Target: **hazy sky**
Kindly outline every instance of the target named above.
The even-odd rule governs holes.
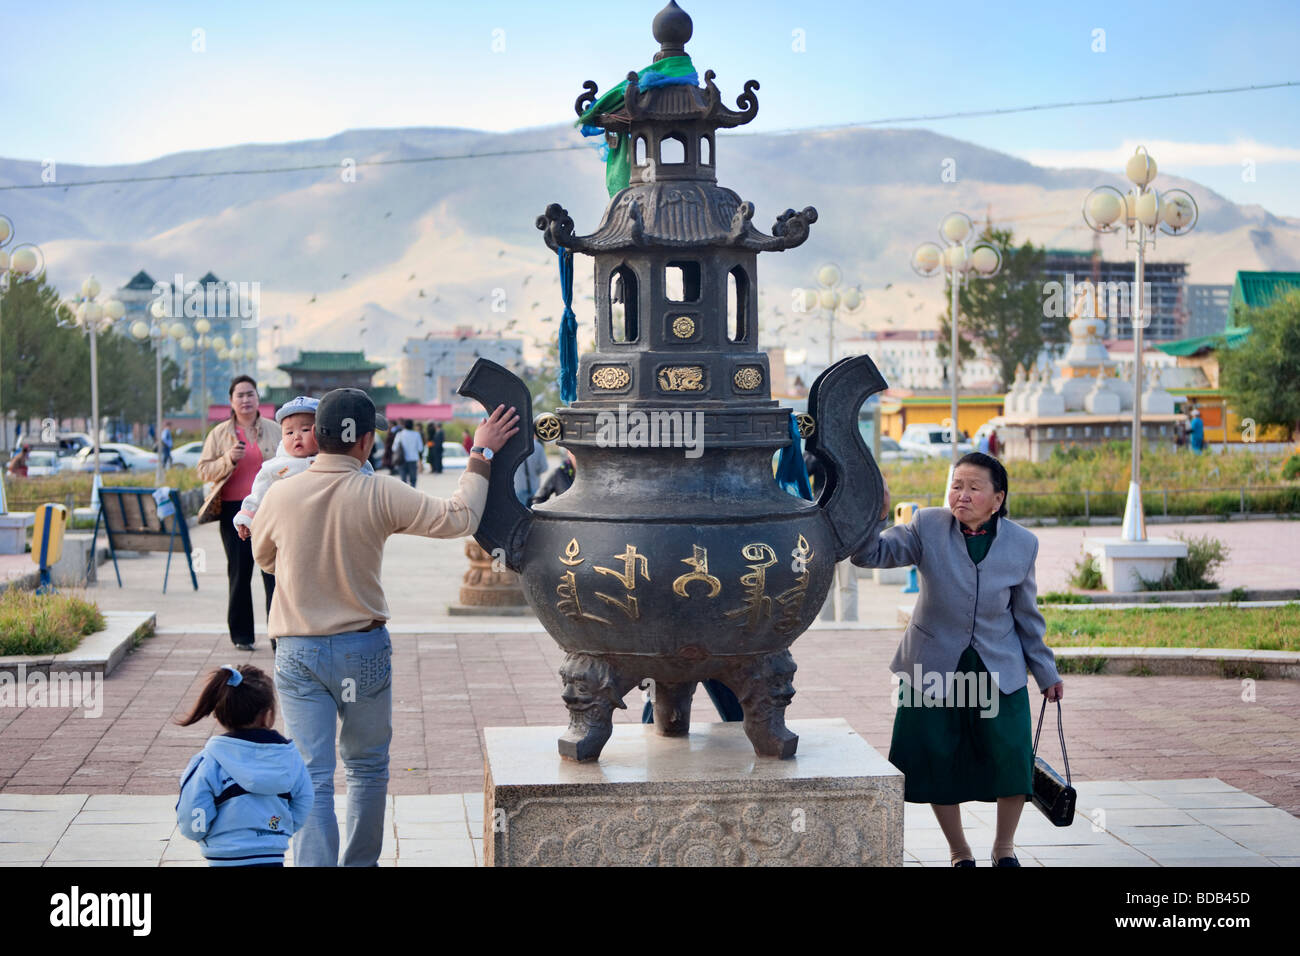
[[[503,130],[569,121],[582,81],[595,78],[602,91],[653,57],[650,23],[661,2],[494,0],[471,2],[296,2],[0,2],[0,84],[5,100],[0,156],[98,165],[138,161],[181,150],[324,137],[353,127],[453,126]],[[1219,2],[930,3],[738,0],[683,0],[696,28],[688,48],[699,70],[714,69],[729,103],[749,77],[761,79],[760,114],[752,129],[770,131],[913,115],[1300,80],[1300,4],[1296,0]],[[1300,217],[1300,86],[1279,90],[913,124],[1046,164],[1118,168],[1136,143],[1146,143],[1164,170],[1199,180],[1238,202],[1256,202],[1276,213]]]

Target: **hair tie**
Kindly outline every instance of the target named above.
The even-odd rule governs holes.
[[[226,684],[233,687],[241,685],[243,678],[242,673],[233,665],[222,665],[222,669],[230,671],[231,675]]]

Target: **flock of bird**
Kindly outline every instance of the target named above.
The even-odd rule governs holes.
[[[780,308],[763,309],[760,291],[760,332],[766,340],[771,340],[778,345],[820,344],[821,338],[806,329],[806,325],[786,317]],[[500,338],[513,331],[517,334],[525,331],[528,323],[551,324],[555,322],[555,315],[538,315],[543,303],[537,298],[528,305],[528,322],[521,329],[521,316],[508,317],[501,325],[482,329],[488,334]],[[894,316],[886,316],[870,322],[855,315],[845,316],[842,312],[836,319],[864,332],[897,325]],[[549,274],[550,284],[557,288],[560,282],[553,257],[547,256],[542,266],[522,278],[520,289],[527,287],[535,276]],[[441,323],[436,315],[415,317],[411,327],[416,331],[423,331],[425,340],[433,339],[440,333],[429,326]],[[554,343],[546,332],[542,336],[528,335],[531,348],[545,350]],[[413,298],[428,300],[429,305],[438,305],[442,302],[440,293],[430,297],[424,287],[417,287]],[[368,331],[367,316],[363,314],[357,321],[358,331],[363,335]],[[802,327],[806,330],[794,342],[786,343],[787,330],[792,334]],[[578,300],[594,302],[594,295],[588,292],[577,296]],[[916,313],[926,309],[926,303],[918,302],[912,312]],[[449,354],[445,350],[431,358],[435,363]],[[313,292],[307,304],[318,304],[318,293]],[[559,310],[559,289],[554,288],[554,303]],[[889,291],[893,285],[892,281],[879,287],[879,291]],[[487,303],[488,294],[477,297],[476,304]],[[407,278],[407,282],[415,282],[419,276],[413,271]],[[497,258],[504,258],[508,251],[503,248],[497,251]],[[907,298],[916,298],[915,293],[909,289],[904,291]],[[346,281],[351,273],[345,272],[340,275],[340,282]],[[465,341],[469,336],[461,335],[457,341]],[[391,212],[386,212],[385,218],[391,217]]]

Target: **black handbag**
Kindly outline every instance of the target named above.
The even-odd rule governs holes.
[[[1056,827],[1069,827],[1073,821],[1077,800],[1077,791],[1072,787],[1063,731],[1060,700],[1057,701],[1058,732],[1066,774],[1064,779],[1042,758],[1038,758],[1036,754],[1047,702],[1044,698],[1034,742],[1033,803]]]

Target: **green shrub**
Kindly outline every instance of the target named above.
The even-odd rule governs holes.
[[[63,593],[40,594],[11,586],[0,597],[0,655],[41,654],[65,653],[76,648],[84,636],[106,628],[105,619],[95,604],[75,595]]]
[[[1069,582],[1074,587],[1084,590],[1100,590],[1103,585],[1102,576],[1094,555],[1085,552],[1075,563]]]
[[[1188,557],[1176,559],[1173,571],[1156,580],[1140,579],[1143,591],[1194,590],[1213,589],[1219,587],[1214,575],[1216,571],[1228,558],[1229,550],[1221,541],[1208,535],[1201,537],[1190,537],[1179,534],[1175,536],[1188,543]]]
[[[1300,454],[1292,454],[1286,461],[1284,465],[1282,475],[1285,480],[1295,480],[1300,477]]]

